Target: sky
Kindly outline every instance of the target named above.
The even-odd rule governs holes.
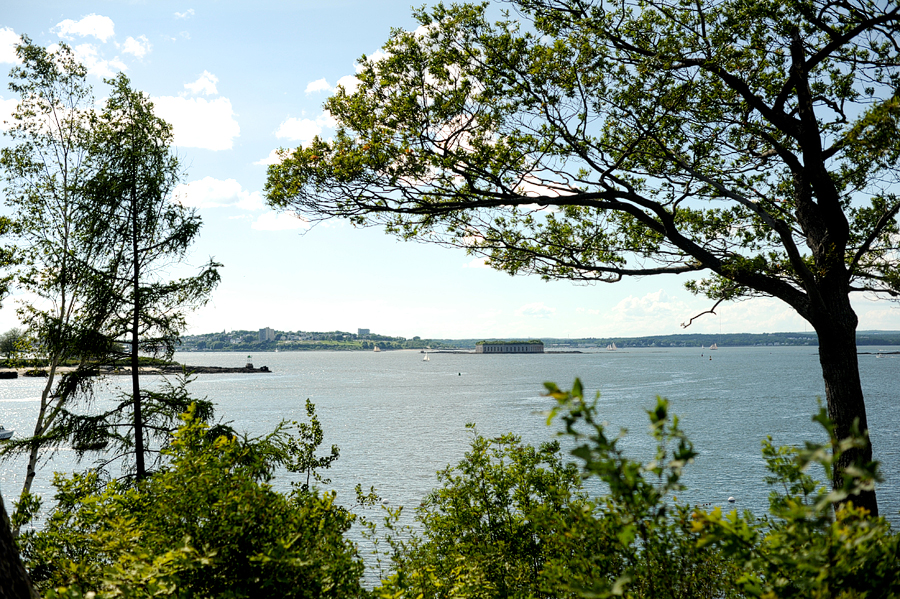
[[[204,226],[184,267],[202,265],[210,256],[223,263],[222,280],[207,306],[187,316],[191,334],[269,327],[285,331],[355,331],[361,327],[384,335],[431,338],[574,338],[696,333],[807,331],[811,328],[782,302],[765,298],[722,305],[684,330],[681,325],[713,304],[684,290],[684,276],[651,277],[612,284],[582,285],[493,272],[465,251],[397,240],[378,229],[358,229],[338,220],[312,226],[289,214],[277,214],[265,206],[262,191],[274,149],[300,146],[317,134],[326,139],[334,134],[334,122],[323,113],[322,104],[338,85],[352,81],[358,57],[376,55],[393,28],[416,29],[409,2],[388,0],[196,1],[43,0],[39,2],[7,2],[0,12],[0,122],[9,116],[16,102],[6,75],[15,62],[14,45],[23,33],[43,46],[67,42],[88,69],[88,78],[99,101],[109,93],[103,79],[124,71],[134,87],[150,95],[158,115],[173,124],[175,151],[185,169],[177,195],[201,214]],[[859,299],[855,302],[861,329],[900,330],[900,304]],[[0,331],[17,325],[16,304],[27,297],[16,291],[0,308]]]

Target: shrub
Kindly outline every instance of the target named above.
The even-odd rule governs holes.
[[[36,583],[46,591],[45,597],[78,597],[96,592],[96,597],[282,597],[289,598],[352,597],[366,594],[359,584],[364,567],[353,544],[344,537],[356,517],[334,503],[335,495],[306,486],[286,495],[273,491],[269,482],[277,465],[298,466],[296,449],[304,446],[283,426],[265,438],[249,440],[228,435],[209,439],[207,426],[189,413],[165,451],[169,464],[141,483],[102,482],[96,472],[55,479],[57,505],[43,531],[29,534],[23,552]]]

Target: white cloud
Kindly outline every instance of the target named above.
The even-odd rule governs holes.
[[[328,113],[324,113],[314,120],[305,118],[301,119],[292,117],[281,123],[275,134],[277,138],[285,138],[294,141],[307,142],[311,141],[314,137],[322,133],[323,127],[334,128],[336,122],[332,116]]]
[[[618,302],[610,311],[608,315],[608,321],[616,323],[616,330],[623,329],[627,335],[634,330],[649,327],[663,330],[667,330],[688,320],[692,315],[688,306],[679,300],[671,298],[663,289],[654,292],[648,293],[641,297],[630,295]]]
[[[332,89],[325,78],[323,78],[318,80],[310,82],[307,86],[305,91],[307,94],[315,92],[328,91]]]
[[[487,265],[487,259],[483,257],[477,257],[464,264],[463,263],[463,268],[475,268],[488,269],[491,267]]]
[[[128,37],[122,47],[122,52],[124,53],[131,54],[139,59],[143,59],[143,57],[151,51],[152,46],[146,36],[142,35],[137,38]]]
[[[250,192],[243,189],[240,183],[233,179],[221,180],[207,176],[202,179],[185,184],[178,185],[174,192],[175,200],[186,207],[203,208],[233,207],[250,211],[261,210],[266,208],[260,191]]]
[[[292,212],[277,213],[273,212],[267,212],[259,217],[250,227],[255,230],[270,231],[308,229],[310,225],[308,220],[299,216]]]
[[[0,28],[0,63],[17,64],[20,62],[15,52],[15,46],[21,41],[19,36],[10,27]]]
[[[361,82],[355,75],[346,75],[338,79],[334,89],[338,87],[343,87],[347,94],[352,94],[356,92]],[[370,63],[380,62],[390,56],[380,48],[370,55],[366,56],[366,61]],[[357,63],[354,67],[357,74],[361,73],[365,67]],[[306,91],[309,92],[309,87]]]
[[[177,18],[181,19],[185,19],[189,18],[195,14],[195,13],[194,9],[189,9],[182,13],[176,12],[175,11],[174,16]]]
[[[58,23],[56,27],[51,30],[63,39],[72,40],[76,36],[83,37],[88,36],[92,36],[100,40],[105,43],[108,39],[114,35],[114,23],[110,18],[95,14],[84,16],[80,21],[75,21],[68,19]]]
[[[255,165],[265,165],[265,166],[282,163],[282,159],[279,155],[279,149],[274,149],[270,151],[268,156],[252,163]]]
[[[708,332],[743,332],[760,333],[778,331],[796,331],[803,330],[804,322],[795,310],[780,300],[769,297],[763,297],[734,302],[724,303],[717,307],[715,315],[709,314],[703,316],[694,322],[685,332],[695,332],[695,325],[701,325]],[[708,310],[713,302],[709,300],[700,300],[706,303],[704,309]]]
[[[883,300],[877,301],[856,300],[854,302],[854,309],[858,315],[859,319],[859,323],[858,330],[896,330],[900,329],[900,307]]]
[[[336,87],[343,87],[347,94],[352,94],[356,92],[361,82],[356,76],[351,75],[347,75],[340,78],[337,82]]]
[[[173,125],[175,146],[200,148],[212,150],[226,150],[233,148],[233,141],[241,132],[229,99],[220,97],[210,101],[202,98],[191,98],[164,96],[152,99],[158,115]]]
[[[106,60],[101,57],[97,48],[92,44],[78,44],[73,49],[76,59],[86,67],[89,75],[93,75],[99,78],[110,78],[114,76],[116,71],[123,71],[127,70],[127,65],[117,58],[110,60]]]
[[[319,122],[325,127],[333,129],[337,128],[337,121],[329,111],[324,110],[322,114],[316,119],[318,123]]]
[[[217,77],[208,71],[204,70],[197,80],[192,83],[187,83],[183,86],[193,94],[199,94],[210,95],[218,93],[216,85],[219,81]]]
[[[389,54],[383,51],[384,50],[380,48],[371,54],[366,57],[368,63],[374,63],[382,61],[389,57]],[[357,73],[362,72],[363,68],[361,65],[357,64],[355,67]]]
[[[524,305],[515,311],[518,316],[525,316],[535,318],[547,319],[554,315],[557,309],[544,305],[542,302],[535,302]]]
[[[12,121],[12,114],[16,107],[18,101],[15,99],[4,99],[0,96],[0,130],[8,130]]]

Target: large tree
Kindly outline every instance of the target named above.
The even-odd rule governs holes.
[[[90,177],[91,116],[94,103],[84,67],[77,62],[71,49],[63,43],[52,53],[24,38],[15,51],[22,63],[11,70],[10,89],[20,97],[7,134],[11,142],[0,154],[0,164],[5,184],[3,202],[12,212],[10,219],[20,262],[15,283],[27,296],[20,306],[20,317],[38,342],[33,349],[47,359],[48,376],[42,392],[32,437],[7,444],[2,454],[18,450],[28,454],[23,496],[31,490],[39,457],[54,441],[52,431],[75,401],[85,397],[87,364],[110,348],[102,327],[110,315],[101,274],[109,272],[108,250],[104,232],[86,194],[86,184]],[[62,376],[60,366],[75,363],[76,371]]]
[[[283,161],[269,168],[266,192],[271,206],[293,210],[313,219],[343,217],[358,225],[380,224],[401,237],[458,246],[487,257],[493,267],[511,273],[533,273],[548,279],[613,282],[632,276],[671,274],[698,275],[687,286],[716,302],[754,296],[777,297],[791,306],[816,329],[829,413],[841,438],[868,427],[855,347],[856,317],[849,298],[854,293],[893,297],[900,294],[897,175],[900,111],[900,8],[893,2],[802,0],[646,1],[516,0],[498,22],[487,20],[488,5],[439,6],[414,13],[422,26],[415,32],[395,31],[384,47],[385,58],[361,61],[357,90],[340,89],[325,105],[340,125],[335,138],[282,154]],[[845,454],[834,472],[833,487],[842,488],[854,460],[871,461],[871,446]],[[853,499],[877,514],[874,488]]]
[[[146,475],[144,455],[150,451],[146,436],[163,439],[175,428],[174,419],[192,402],[180,383],[156,391],[139,389],[140,353],[171,355],[185,323],[185,311],[206,301],[219,276],[212,261],[196,276],[168,282],[165,269],[183,258],[201,223],[197,214],[178,205],[171,196],[181,172],[171,150],[171,127],[152,114],[152,105],[122,77],[110,82],[114,86],[104,111],[98,115],[84,69],[64,43],[52,53],[24,38],[16,50],[23,64],[11,70],[11,89],[20,96],[9,133],[13,141],[0,157],[6,184],[4,202],[11,210],[20,264],[16,284],[33,298],[21,306],[20,316],[28,326],[35,352],[46,357],[48,377],[43,388],[33,434],[5,443],[0,455],[28,454],[22,498],[30,492],[41,456],[62,446],[71,447],[80,458],[88,452],[105,451],[100,467],[133,455],[137,476]],[[130,363],[133,389],[107,411],[91,403],[99,365]],[[198,417],[212,417],[211,403],[202,400]],[[0,262],[8,257],[8,252],[0,252]]]
[[[211,259],[196,275],[174,280],[167,279],[168,271],[183,260],[200,231],[201,219],[195,210],[184,207],[173,198],[174,189],[182,173],[177,159],[171,149],[173,135],[170,125],[153,113],[153,106],[145,94],[131,88],[128,78],[122,74],[110,81],[112,92],[101,115],[93,123],[93,151],[96,156],[96,170],[87,186],[88,194],[107,231],[112,259],[117,266],[108,278],[113,313],[107,327],[112,339],[124,342],[131,367],[131,407],[133,415],[133,438],[136,474],[138,478],[146,477],[142,389],[139,380],[141,354],[171,357],[185,324],[185,315],[188,310],[205,304],[219,280],[218,263]]]

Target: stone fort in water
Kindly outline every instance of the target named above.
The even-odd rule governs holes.
[[[528,341],[481,341],[476,343],[475,353],[496,354],[509,354],[513,353],[517,354],[526,353],[544,353],[544,345],[542,341],[538,340],[530,340]]]

